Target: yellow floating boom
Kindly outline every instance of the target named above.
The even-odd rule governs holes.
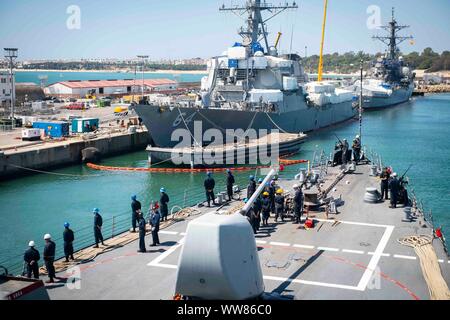
[[[322,36],[321,43],[320,56],[318,70],[318,81],[321,82],[323,78],[323,52],[325,36],[326,22],[327,16],[327,12],[328,0],[325,0],[324,9],[324,15],[322,29]]]

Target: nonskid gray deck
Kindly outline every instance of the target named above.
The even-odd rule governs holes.
[[[369,166],[358,166],[355,174],[346,175],[330,192],[336,197],[342,196],[345,205],[339,207],[339,215],[330,215],[327,221],[323,213],[312,214],[318,222],[314,229],[303,230],[289,222],[275,224],[272,217],[269,228],[263,228],[256,237],[264,278],[266,292],[276,292],[293,299],[429,299],[429,292],[420,267],[420,263],[412,248],[398,244],[398,239],[407,236],[421,234],[431,234],[431,228],[422,228],[418,222],[403,222],[403,208],[389,209],[388,203],[370,204],[363,202],[365,187],[379,187],[377,178],[369,177]],[[145,254],[136,253],[139,244],[135,242],[97,257],[95,261],[79,266],[80,290],[62,282],[48,288],[51,299],[171,299],[174,294],[178,259],[188,222],[197,217],[192,217],[160,232],[161,245]],[[433,244],[437,254],[444,279],[450,281],[450,263],[439,240],[435,240]],[[329,177],[324,184],[331,183],[339,173],[338,168],[329,168]],[[291,190],[294,180],[281,180],[280,185],[286,190]],[[200,214],[208,212],[207,208],[200,208]],[[60,275],[68,278],[69,273]],[[151,241],[147,236],[147,244]],[[336,225],[335,220],[341,221]]]

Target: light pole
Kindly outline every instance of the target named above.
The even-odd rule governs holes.
[[[142,59],[142,101],[144,98],[144,71],[145,63],[145,59],[147,59],[150,57],[147,55],[138,55],[137,57],[141,59]]]
[[[10,93],[11,101],[11,112],[10,116],[13,121],[13,126],[15,125],[14,122],[14,110],[15,100],[14,79],[14,75],[13,71],[14,67],[14,61],[18,56],[18,49],[16,48],[4,48],[5,52],[5,57],[8,61],[9,62],[10,74],[11,94]]]

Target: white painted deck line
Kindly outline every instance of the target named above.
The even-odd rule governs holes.
[[[363,251],[358,250],[342,249],[342,252],[347,253],[357,254],[361,254],[362,255],[366,253]]]
[[[288,243],[278,242],[270,242],[271,245],[277,246],[281,246],[288,247],[292,245]]]
[[[384,257],[389,257],[392,256],[388,253],[382,253],[381,256]],[[368,252],[368,255],[373,255],[376,253],[372,252]]]
[[[163,264],[159,263],[155,265],[153,265],[151,266],[164,268],[171,269],[177,269],[178,267],[177,265]]]
[[[327,251],[338,252],[339,250],[338,248],[322,247],[317,247],[317,250],[322,251]]]
[[[308,245],[303,245],[297,244],[293,244],[293,247],[307,249],[314,249],[315,247],[316,246]]]
[[[298,279],[286,278],[270,276],[263,276],[263,279],[281,282],[288,282],[295,283],[312,285],[326,287],[343,289],[350,290],[355,290],[359,291],[358,287],[354,286],[343,285],[337,284],[318,282],[314,281],[310,281]]]
[[[393,257],[396,258],[405,259],[416,260],[416,257],[414,256],[410,256],[402,255],[394,254]]]
[[[395,227],[393,226],[387,226],[385,231],[366,269],[357,287],[361,291],[365,291],[366,288],[371,279],[385,248],[386,247]]]
[[[158,232],[161,234],[175,235],[179,234],[177,233],[179,232],[171,231],[162,230]]]
[[[146,265],[151,266],[160,266],[160,262],[166,258],[178,249],[184,242],[184,238],[182,238],[177,244],[173,246]]]
[[[314,220],[322,222],[333,223],[340,222],[338,223],[346,224],[363,226],[374,227],[387,228],[393,226],[387,225],[375,224],[359,222],[347,221],[334,220],[318,219],[315,218]]]
[[[254,241],[258,244],[267,244],[267,241],[259,240]]]

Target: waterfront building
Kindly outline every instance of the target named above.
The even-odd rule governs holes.
[[[76,98],[85,97],[86,95],[105,96],[120,96],[134,94],[138,95],[142,93],[142,86],[144,86],[144,93],[167,92],[177,90],[178,86],[176,81],[165,79],[151,79],[139,80],[127,79],[125,80],[99,80],[77,81],[67,81],[55,83],[48,86],[44,89],[45,94],[60,97],[72,97]]]

